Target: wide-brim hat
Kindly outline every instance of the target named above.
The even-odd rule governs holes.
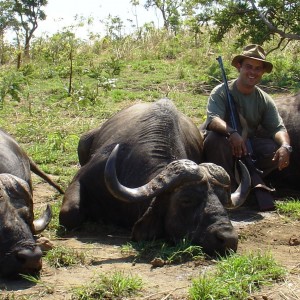
[[[273,67],[272,63],[268,62],[266,59],[266,55],[264,49],[259,45],[255,44],[251,44],[246,46],[243,50],[242,54],[238,55],[234,57],[231,63],[234,67],[238,68],[238,64],[241,63],[242,59],[249,58],[261,61],[264,63],[265,70],[268,74],[272,71]]]

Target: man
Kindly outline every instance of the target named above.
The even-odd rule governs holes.
[[[255,167],[262,171],[262,178],[278,167],[280,171],[289,165],[290,153],[292,149],[290,145],[290,139],[285,127],[272,98],[257,86],[265,72],[270,73],[274,65],[267,61],[264,49],[260,45],[252,44],[244,48],[242,54],[234,57],[231,64],[236,68],[239,73],[238,78],[228,83],[230,93],[237,109],[240,123],[242,127],[240,133],[235,130],[230,123],[226,91],[223,83],[213,89],[209,97],[207,107],[207,119],[202,128],[207,130],[204,142],[204,157],[206,161],[213,162],[224,167],[231,177],[232,187],[232,191],[237,185],[235,170],[235,160],[248,154],[251,149],[255,160]],[[247,138],[250,143],[245,144]],[[248,148],[250,144],[252,149]]]

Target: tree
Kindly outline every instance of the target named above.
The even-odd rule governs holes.
[[[13,25],[14,21],[14,13],[12,9],[13,5],[13,1],[8,1],[10,0],[6,1],[0,2],[0,34],[4,34],[4,31]]]
[[[300,4],[299,0],[261,0],[257,1],[253,0],[234,0],[212,1],[194,0],[194,6],[198,5],[198,9],[202,18],[211,23],[213,30],[213,40],[217,42],[223,39],[224,35],[233,28],[238,29],[240,35],[237,42],[241,45],[246,41],[251,40],[252,42],[262,44],[266,41],[271,40],[275,37],[279,37],[280,41],[276,48],[280,47],[283,43],[287,44],[292,40],[300,40]]]
[[[136,26],[136,27],[139,32],[139,27],[137,15],[137,9],[136,11],[138,4],[139,6],[139,0],[131,0],[130,3],[133,6],[134,10],[135,11],[132,11],[133,14],[135,18]]]
[[[151,7],[155,7],[156,8],[161,12],[164,23],[164,28],[167,30],[171,30],[176,33],[178,30],[180,25],[181,17],[180,9],[181,9],[184,2],[184,0],[147,0],[144,6],[147,10]]]
[[[48,4],[48,0],[14,0],[13,9],[15,13],[19,26],[19,28],[22,28],[24,32],[24,56],[29,59],[30,49],[30,42],[36,29],[38,28],[38,20],[46,20],[46,15],[42,9],[42,7]]]
[[[114,16],[109,15],[105,21],[106,33],[106,35],[112,39],[113,40],[120,40],[122,37],[122,30],[124,29],[124,25],[122,20],[117,16],[112,17]]]
[[[0,54],[0,64],[4,64],[4,57],[5,49],[4,51],[5,46],[4,39],[5,31],[14,25],[15,21],[14,16],[13,18],[14,13],[12,9],[12,6],[13,2],[11,1],[3,1],[5,2],[0,2]]]

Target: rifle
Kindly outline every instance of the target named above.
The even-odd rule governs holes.
[[[253,158],[253,152],[251,142],[248,137],[245,142],[246,143],[247,153],[242,159],[248,170],[250,174],[251,178],[251,185],[254,190],[257,202],[261,211],[274,210],[274,199],[270,192],[274,190],[266,186],[261,177],[262,171],[258,170],[255,166],[255,161]],[[242,127],[240,121],[235,104],[230,93],[226,76],[223,65],[221,55],[217,59],[221,69],[223,81],[226,92],[227,99],[230,118],[230,126],[240,134],[241,134]]]

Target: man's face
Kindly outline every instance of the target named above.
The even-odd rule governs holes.
[[[263,62],[254,59],[248,58],[246,58],[239,64],[238,69],[240,73],[239,78],[241,80],[242,84],[246,85],[249,87],[253,87],[260,82],[263,74],[264,74],[265,70]]]

